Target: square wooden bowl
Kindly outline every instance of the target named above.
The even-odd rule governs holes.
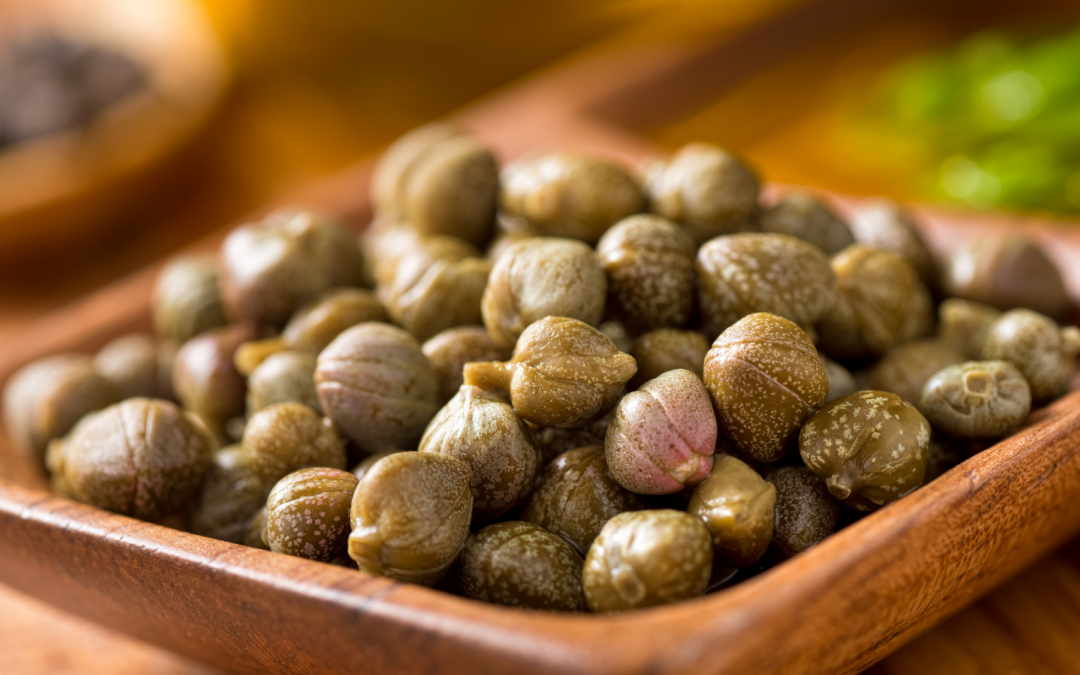
[[[5,437],[0,439],[0,581],[84,617],[227,670],[254,673],[666,673],[853,673],[883,657],[1080,530],[1080,393],[1075,392],[1033,415],[1024,429],[901,500],[862,519],[795,558],[727,590],[677,605],[612,616],[543,614],[492,606],[351,570],[229,544],[122,517],[47,494],[39,470],[21,464]],[[597,112],[626,106],[648,108],[746,47],[727,40],[711,45],[632,51],[575,61],[464,111],[456,119],[493,146],[504,160],[535,150],[574,147],[633,163],[658,149]],[[97,293],[12,343],[0,354],[0,383],[27,360],[58,351],[91,351],[123,332],[148,329],[152,268]],[[928,239],[940,252],[980,228],[1021,227],[1045,243],[1066,272],[1074,297],[1080,287],[1080,236],[1063,226],[1000,216],[967,215],[920,208]],[[370,217],[367,189],[371,163],[362,163],[301,194],[296,200],[335,211],[360,224]],[[783,17],[757,30],[773,41],[798,25]],[[846,2],[828,4],[842,18]],[[842,210],[858,200],[835,198]]]

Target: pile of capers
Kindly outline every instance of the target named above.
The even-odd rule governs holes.
[[[436,124],[410,132],[385,152],[373,175],[374,221],[359,239],[332,217],[300,209],[279,211],[233,230],[217,255],[182,256],[161,270],[153,298],[154,335],[124,335],[93,357],[63,353],[26,366],[4,392],[6,430],[31,460],[47,468],[55,491],[72,499],[215,538],[431,586],[471,598],[534,610],[611,612],[677,602],[737,583],[816,545],[855,514],[885,507],[961,461],[965,452],[1016,431],[1033,409],[1067,392],[1080,346],[1080,329],[1058,325],[1072,308],[1058,272],[1035,242],[1020,234],[990,235],[939,264],[906,211],[889,202],[875,202],[846,220],[822,197],[798,190],[765,202],[757,175],[733,153],[699,142],[634,170],[586,154],[555,152],[527,157],[501,168],[485,144],[453,125]],[[1038,270],[1038,284],[1013,283],[1028,268]]]

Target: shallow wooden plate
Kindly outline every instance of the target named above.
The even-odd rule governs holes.
[[[227,544],[122,517],[47,494],[39,473],[19,463],[0,437],[0,581],[97,622],[229,670],[254,673],[409,672],[484,673],[854,673],[884,656],[1080,530],[1080,391],[1036,413],[1023,430],[900,501],[860,520],[798,557],[734,587],[695,601],[618,616],[548,615],[484,605],[431,590],[336,567]],[[458,117],[508,159],[533,150],[568,147],[598,151],[631,163],[656,150],[649,142],[596,114],[605,104],[688,72],[724,52],[720,47],[687,47],[624,53],[616,57],[574,63],[467,110]],[[147,325],[152,269],[94,295],[0,350],[0,382],[25,361],[54,351],[95,349],[112,336]],[[1015,219],[920,209],[931,242],[945,248],[977,227],[1023,227],[1049,242],[1075,293],[1080,281],[1080,238],[1063,226]],[[360,164],[301,195],[298,199],[367,222],[369,164]],[[844,209],[856,202],[837,198]]]

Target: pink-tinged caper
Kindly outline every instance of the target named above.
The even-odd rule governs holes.
[[[717,425],[708,391],[698,377],[689,370],[669,371],[646,383],[637,391],[626,395],[619,403],[605,437],[605,455],[611,475],[624,487],[633,492],[654,495],[673,493],[704,480],[712,469],[717,430]]]

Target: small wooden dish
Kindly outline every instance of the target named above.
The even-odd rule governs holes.
[[[224,57],[203,8],[196,0],[43,0],[39,2],[0,1],[0,43],[19,35],[43,32],[115,50],[129,56],[146,69],[149,81],[145,89],[115,103],[83,128],[45,136],[0,150],[0,251],[9,258],[26,249],[59,244],[99,232],[124,204],[162,178],[155,173],[205,124],[223,94],[228,78]]]
[[[349,570],[224,543],[119,516],[47,494],[39,471],[20,465],[5,438],[0,445],[0,581],[104,625],[232,671],[255,673],[529,673],[794,673],[813,674],[854,673],[890,653],[940,619],[961,608],[1080,530],[1080,391],[1034,414],[1024,429],[896,503],[866,517],[791,560],[734,587],[691,602],[627,614],[604,616],[541,614],[485,605],[435,591]],[[606,120],[598,111],[655,104],[658,90],[696,77],[704,65],[729,57],[726,44],[622,53],[617,57],[575,62],[463,112],[456,119],[480,135],[506,160],[530,151],[562,147],[598,151],[632,163],[657,150],[648,141]],[[153,268],[98,293],[8,345],[0,355],[0,383],[29,359],[61,350],[91,351],[118,334],[147,327]],[[1080,235],[1059,225],[918,209],[933,245],[946,248],[978,228],[1021,227],[1047,242],[1076,294],[1080,278]],[[343,214],[359,224],[370,219],[367,187],[371,163],[363,163],[298,196],[296,200]],[[841,208],[858,203],[837,197]],[[221,234],[202,245],[217,245]]]

